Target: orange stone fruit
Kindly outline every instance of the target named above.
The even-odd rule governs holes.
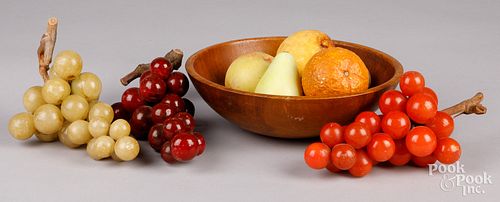
[[[340,47],[335,47],[331,48],[325,49],[315,54],[309,61],[306,66],[302,75],[302,84],[305,96],[337,96],[361,92],[368,89],[370,82],[370,75],[369,71],[366,67],[361,58],[351,51]]]

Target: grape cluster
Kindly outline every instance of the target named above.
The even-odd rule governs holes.
[[[395,166],[402,166],[411,161],[419,167],[424,167],[437,161],[443,164],[451,164],[457,161],[461,155],[461,147],[457,141],[449,137],[454,130],[454,120],[449,114],[437,110],[438,98],[435,92],[430,88],[426,87],[424,78],[419,72],[413,71],[403,73],[399,84],[401,91],[395,90],[390,90],[383,93],[379,100],[379,106],[382,116],[370,111],[366,111],[359,114],[353,123],[345,126],[335,123],[329,123],[323,126],[320,133],[321,143],[313,143],[306,148],[304,158],[307,165],[314,169],[321,169],[325,168],[332,172],[340,172],[346,170],[352,175],[358,177],[365,176],[371,171],[373,166],[380,162],[387,162]]]
[[[157,152],[161,153],[161,156],[166,162],[171,163],[179,161],[188,161],[201,154],[205,148],[205,140],[202,134],[198,132],[194,132],[195,126],[195,121],[193,117],[195,112],[193,103],[189,100],[181,97],[187,93],[189,86],[188,78],[181,72],[174,71],[172,64],[163,57],[159,57],[150,62],[150,69],[142,73],[139,83],[139,87],[132,87],[124,91],[122,95],[121,101],[112,105],[115,116],[128,120],[131,126],[132,133],[138,140],[147,140],[153,149]]]
[[[31,138],[34,134],[40,141],[51,142],[58,140],[66,146],[72,148],[76,148],[86,144],[88,153],[90,157],[97,160],[113,156],[117,160],[129,161],[135,159],[140,150],[138,142],[130,136],[130,127],[127,121],[120,119],[114,120],[113,108],[108,104],[98,101],[102,87],[101,81],[95,74],[88,72],[81,73],[82,67],[82,59],[78,53],[69,50],[60,52],[55,58],[52,67],[49,71],[50,79],[45,82],[43,86],[33,86],[24,93],[23,102],[26,111],[15,115],[10,119],[8,128],[10,133],[15,139],[24,140]]]

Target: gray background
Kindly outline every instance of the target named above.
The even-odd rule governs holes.
[[[0,4],[1,29],[0,34],[1,87],[0,122],[0,201],[108,201],[112,200],[133,201],[145,200],[184,201],[350,201],[376,200],[385,201],[499,200],[500,171],[499,96],[500,16],[500,1],[351,1],[347,2],[319,1],[186,1],[8,1],[2,0]],[[493,185],[482,186],[486,194],[463,196],[458,188],[446,193],[439,188],[442,175],[429,176],[426,169],[376,167],[370,175],[359,179],[341,175],[331,175],[326,171],[311,171],[303,162],[303,150],[310,140],[295,141],[267,138],[243,131],[221,118],[203,102],[193,87],[186,96],[195,102],[197,112],[196,117],[207,139],[207,149],[204,155],[187,164],[167,165],[145,143],[140,158],[133,162],[95,161],[89,158],[84,149],[68,149],[58,143],[45,144],[37,142],[35,138],[25,142],[16,141],[8,135],[6,125],[13,114],[23,111],[22,94],[29,86],[42,84],[37,72],[36,49],[46,26],[46,19],[56,15],[60,20],[59,32],[56,50],[73,49],[80,53],[84,60],[84,70],[98,74],[104,83],[102,100],[112,103],[118,100],[125,89],[117,80],[138,63],[147,62],[173,48],[182,48],[187,56],[204,47],[223,41],[258,36],[286,35],[301,29],[319,29],[329,34],[332,38],[360,43],[387,52],[399,60],[406,69],[415,69],[425,74],[427,83],[439,93],[441,109],[482,90],[486,95],[485,105],[489,107],[488,114],[481,117],[473,116],[457,118],[454,137],[462,143],[463,152],[462,161],[468,174],[477,175],[486,172],[493,176]]]

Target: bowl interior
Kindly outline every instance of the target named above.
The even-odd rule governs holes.
[[[264,38],[259,38],[239,40],[228,43],[218,44],[206,49],[198,55],[197,60],[193,61],[194,70],[202,77],[221,86],[224,86],[225,76],[226,72],[232,61],[240,55],[256,51],[260,51],[274,56],[279,46],[286,37],[268,37]],[[348,49],[356,53],[363,61],[370,72],[371,78],[370,88],[378,86],[390,80],[395,74],[395,68],[383,68],[391,66],[390,62],[382,57],[383,53],[376,51],[374,52],[366,50],[371,48],[347,42],[339,41],[334,41],[336,46]],[[227,88],[228,90],[237,91],[232,89]]]
[[[225,74],[232,61],[242,54],[257,51],[261,51],[274,56],[277,49],[285,37],[265,37],[238,40],[221,43],[203,49],[192,55],[186,63],[186,69],[197,91],[210,107],[226,119],[244,129],[260,134],[274,137],[287,138],[302,138],[318,136],[320,128],[326,123],[333,122],[344,124],[352,122],[356,115],[361,111],[374,109],[381,94],[386,90],[393,89],[396,85],[403,70],[401,64],[390,56],[378,50],[357,44],[339,41],[335,41],[336,45],[353,51],[364,61],[371,74],[371,87],[367,90],[359,93],[347,95],[328,97],[298,96],[281,96],[260,94],[241,91],[224,87]]]

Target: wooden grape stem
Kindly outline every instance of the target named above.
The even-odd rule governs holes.
[[[477,92],[474,96],[446,109],[442,110],[444,112],[454,117],[460,116],[460,115],[464,114],[468,115],[469,114],[474,114],[481,115],[486,113],[487,112],[487,108],[483,105],[481,103],[485,95],[481,92]]]
[[[55,46],[57,34],[57,28],[58,22],[57,18],[53,17],[48,20],[47,30],[42,36],[40,42],[40,44],[37,50],[39,65],[39,73],[45,83],[49,78],[48,71],[49,70],[49,66],[52,60],[53,53]]]
[[[142,75],[142,73],[150,69],[150,64],[148,63],[146,64],[140,64],[131,72],[126,75],[120,79],[121,84],[125,86],[126,86],[131,82]],[[180,49],[173,49],[164,56],[164,58],[168,60],[172,65],[173,69],[175,70],[179,69],[182,63],[183,53]]]

